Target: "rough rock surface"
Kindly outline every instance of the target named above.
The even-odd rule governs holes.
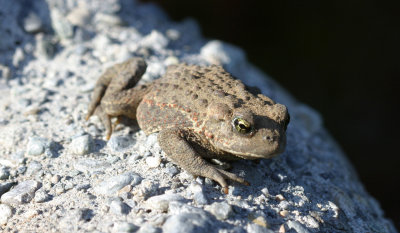
[[[377,202],[366,192],[346,158],[323,127],[321,117],[307,106],[296,101],[278,85],[249,63],[240,49],[219,41],[208,41],[203,38],[196,23],[190,19],[173,23],[158,7],[129,0],[51,0],[19,1],[0,0],[0,165],[3,176],[0,181],[1,201],[16,200],[1,204],[1,232],[81,232],[85,231],[104,232],[278,232],[396,232],[391,222],[385,218]],[[288,106],[292,119],[288,129],[288,143],[286,151],[280,156],[257,163],[243,160],[233,163],[233,172],[243,176],[253,184],[249,187],[234,184],[225,196],[215,183],[207,179],[196,179],[169,162],[157,144],[156,135],[145,136],[137,127],[119,126],[109,142],[103,141],[104,131],[98,119],[94,117],[87,122],[83,120],[91,91],[98,76],[109,66],[132,56],[143,56],[149,64],[143,82],[151,81],[163,74],[167,65],[183,62],[198,64],[220,64],[249,85],[257,86],[268,96]],[[159,208],[148,200],[159,201]]]

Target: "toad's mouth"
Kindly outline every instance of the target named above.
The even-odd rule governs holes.
[[[233,155],[240,158],[249,160],[262,159],[266,159],[274,157],[282,153],[282,151],[278,151],[274,153],[266,154],[268,155],[263,155],[247,152],[240,152],[227,149],[223,149],[224,151]]]

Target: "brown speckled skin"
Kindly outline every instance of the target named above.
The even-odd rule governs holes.
[[[146,63],[140,58],[133,58],[108,69],[99,79],[96,85],[89,108],[87,118],[94,113],[100,117],[107,130],[107,138],[111,136],[112,130],[110,118],[124,116],[137,120],[140,127],[147,135],[159,131],[158,140],[161,147],[169,158],[175,163],[192,174],[209,178],[218,182],[227,193],[227,184],[225,179],[230,179],[243,184],[248,184],[244,179],[214,166],[205,160],[214,158],[230,160],[240,158],[248,159],[269,158],[282,152],[286,144],[286,128],[289,121],[288,111],[284,105],[278,104],[262,94],[255,95],[249,92],[241,81],[235,79],[220,66],[201,66],[181,64],[168,67],[166,74],[161,78],[151,83],[144,85],[135,86],[146,69]],[[238,132],[234,126],[233,120],[238,117],[245,120],[251,124],[251,131],[244,133]]]

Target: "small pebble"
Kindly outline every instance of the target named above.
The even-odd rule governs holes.
[[[134,144],[134,140],[130,137],[126,136],[116,136],[112,135],[110,139],[107,143],[107,146],[111,148],[112,151],[117,152],[123,152],[130,148]]]
[[[145,224],[147,223],[143,224],[140,228],[136,233],[159,233],[161,232],[160,229],[153,226],[149,224]]]
[[[27,147],[27,153],[30,155],[35,156],[40,155],[44,153],[47,147],[49,147],[51,143],[48,139],[37,137],[30,137],[29,140]]]
[[[138,232],[136,231],[140,228],[139,227],[131,223],[125,222],[115,222],[114,224],[111,232],[116,233],[125,233]]]
[[[5,204],[0,204],[0,225],[2,225],[6,224],[8,220],[12,215],[12,209],[9,205]]]
[[[92,144],[92,139],[90,135],[86,134],[73,139],[70,145],[69,146],[70,151],[75,154],[80,155],[84,155],[88,154],[91,150]]]
[[[155,168],[159,166],[161,162],[161,157],[159,156],[150,156],[146,158],[146,164],[151,168]]]
[[[204,205],[208,204],[208,201],[203,190],[203,187],[200,185],[194,182],[189,186],[189,190],[193,193],[193,198],[195,202],[199,205]]]
[[[28,180],[20,183],[11,190],[5,193],[1,196],[1,202],[3,203],[17,205],[30,202],[34,196],[35,195],[35,191],[41,186],[41,183],[33,180]]]
[[[31,161],[28,165],[26,173],[29,176],[35,176],[40,171],[42,171],[42,164],[40,162],[36,161]]]
[[[233,213],[233,210],[231,205],[225,202],[217,203],[219,202],[214,202],[214,203],[205,207],[205,210],[209,211],[211,213],[219,220],[224,220],[228,219]]]
[[[275,196],[276,200],[280,201],[284,201],[285,199],[285,197],[283,195],[279,194]]]
[[[299,233],[309,233],[309,232],[303,225],[296,221],[291,220],[290,219],[287,223],[288,228],[291,229],[292,229]]]
[[[248,224],[246,229],[248,233],[273,233],[275,232],[265,227],[252,223],[254,224]]]
[[[163,233],[175,233],[182,232],[189,233],[212,232],[216,232],[215,225],[206,214],[194,213],[181,213],[179,214],[170,216],[165,222],[162,227]]]
[[[131,208],[126,204],[123,202],[119,200],[115,200],[111,202],[110,207],[110,212],[111,212],[115,214],[120,214],[127,215],[130,211]]]
[[[11,187],[12,187],[14,183],[10,182],[4,182],[0,183],[0,196],[9,191]]]
[[[0,180],[4,180],[8,179],[10,175],[9,168],[3,166],[1,167],[0,168]]]
[[[169,203],[173,201],[180,202],[186,201],[185,200],[181,195],[177,194],[162,194],[164,195],[153,196],[147,199],[146,202],[146,207],[151,210],[155,210],[161,212],[166,212],[168,211]]]
[[[53,175],[50,180],[52,184],[55,184],[59,182],[61,178],[61,176],[59,175]]]
[[[36,33],[42,30],[43,29],[42,26],[43,26],[42,22],[40,18],[35,12],[31,11],[27,14],[27,16],[23,18],[23,27],[26,32],[31,33]]]
[[[71,10],[67,16],[66,17],[67,20],[73,25],[80,26],[82,27],[88,24],[91,16],[89,11],[86,7],[82,6],[80,6]],[[81,5],[83,5],[82,3]]]
[[[35,194],[34,201],[37,203],[41,203],[46,201],[50,199],[50,195],[44,190],[43,189],[44,188],[39,189]]]
[[[127,173],[111,177],[105,180],[99,184],[94,188],[94,191],[99,194],[106,195],[116,195],[118,191],[130,183],[133,187],[141,182],[141,177],[135,173],[127,172]]]

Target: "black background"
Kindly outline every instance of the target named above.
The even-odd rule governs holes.
[[[188,17],[195,18],[199,23],[205,37],[219,39],[237,45],[245,50],[250,61],[269,74],[297,98],[321,112],[326,126],[340,144],[352,162],[367,189],[381,204],[387,216],[395,222],[397,229],[400,225],[400,196],[396,189],[400,185],[399,140],[399,118],[397,113],[400,97],[397,81],[400,77],[400,1],[356,0],[321,1],[315,0],[301,1],[203,0],[143,0],[143,2],[156,2],[163,7],[173,20],[181,20]]]

